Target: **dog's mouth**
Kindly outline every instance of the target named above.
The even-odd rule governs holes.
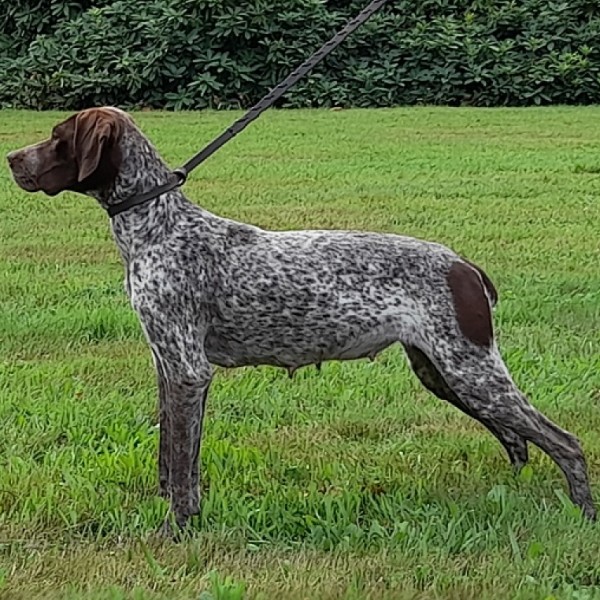
[[[8,154],[6,158],[15,183],[23,190],[29,192],[35,192],[40,190],[40,186],[38,184],[38,178],[34,175],[32,167],[28,158],[22,151],[16,151]]]
[[[22,171],[18,173],[11,169],[15,183],[23,190],[29,192],[36,192],[40,189],[34,177],[29,173]]]

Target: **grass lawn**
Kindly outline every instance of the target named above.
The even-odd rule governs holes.
[[[124,293],[122,267],[103,211],[90,199],[67,193],[52,199],[19,191],[3,165],[0,174],[0,598],[137,599],[343,598],[600,599],[600,527],[583,521],[566,498],[563,475],[539,450],[531,449],[532,461],[520,476],[513,475],[500,444],[477,424],[420,387],[397,347],[384,352],[376,362],[326,363],[322,372],[304,368],[290,381],[285,371],[268,368],[218,371],[209,402],[202,455],[204,499],[196,539],[179,545],[155,537],[167,505],[156,496],[156,388],[150,355]],[[597,501],[600,494],[600,107],[528,109],[430,109],[270,112],[196,171],[184,191],[212,212],[269,228],[350,228],[396,232],[441,241],[485,268],[500,290],[496,324],[500,347],[516,380],[539,409],[582,439]],[[234,113],[144,113],[135,116],[172,166],[177,166],[234,120]],[[43,138],[63,114],[1,111],[0,154]]]

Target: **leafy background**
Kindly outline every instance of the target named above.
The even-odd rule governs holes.
[[[0,107],[78,109],[97,104],[175,109],[248,107],[298,65],[365,5],[367,0],[250,0],[243,2],[236,0],[107,0],[75,2],[62,0],[26,0],[5,5],[0,16]],[[481,106],[596,103],[600,98],[600,4],[594,0],[549,1],[545,0],[393,0],[282,99],[279,105],[294,107],[327,106],[362,107],[429,104]]]

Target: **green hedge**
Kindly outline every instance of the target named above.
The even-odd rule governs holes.
[[[0,106],[73,109],[102,104],[172,108],[245,107],[256,101],[368,2],[343,0],[114,0],[75,2],[64,0],[23,0],[6,4],[0,16]],[[284,97],[282,106],[379,106],[425,104],[508,105],[597,103],[600,99],[600,3],[596,0],[393,0]]]

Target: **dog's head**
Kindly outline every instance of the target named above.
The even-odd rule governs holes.
[[[118,173],[122,158],[119,141],[130,118],[119,109],[104,107],[84,110],[70,117],[53,128],[50,138],[39,143],[11,152],[7,157],[15,181],[23,189],[29,192],[42,191],[47,194],[53,196],[64,190],[83,192],[105,189],[111,186]]]

